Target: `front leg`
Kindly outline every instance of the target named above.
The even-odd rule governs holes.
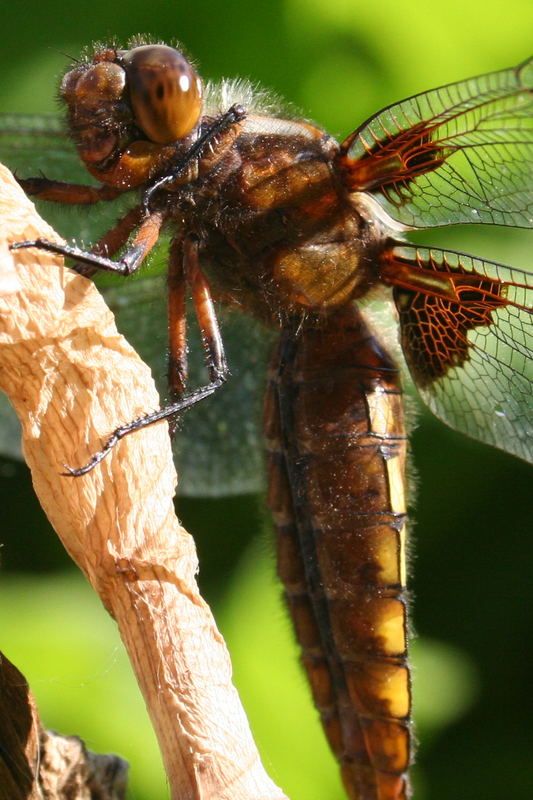
[[[17,177],[17,181],[28,195],[44,200],[66,204],[87,205],[114,199],[124,193],[124,190],[104,185],[94,186],[82,184],[76,184],[49,179],[45,177],[35,177],[22,179]]]
[[[32,247],[71,258],[83,265],[87,265],[91,268],[125,276],[130,275],[138,269],[157,242],[163,221],[163,216],[161,212],[153,212],[143,220],[132,242],[120,259],[116,261],[96,252],[86,251],[71,245],[63,245],[44,239],[39,239],[14,243],[10,246],[10,250],[26,249]],[[82,268],[80,272],[86,275],[86,271]],[[120,222],[127,218],[127,214]]]

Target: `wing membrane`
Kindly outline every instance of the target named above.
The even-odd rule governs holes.
[[[424,228],[460,223],[481,223],[530,227],[533,220],[533,58],[518,67],[488,74],[426,92],[390,106],[372,117],[341,145],[341,167],[352,190],[371,192],[390,216],[407,226]]]
[[[181,496],[226,496],[260,491],[263,487],[264,473],[264,444],[261,424],[263,395],[266,382],[266,367],[272,343],[271,338],[261,326],[240,313],[217,308],[231,376],[225,386],[209,399],[196,405],[180,419],[179,428],[173,443],[179,477],[178,491]],[[163,404],[167,393],[167,324],[163,276],[130,281],[107,289],[105,293],[106,301],[116,316],[117,326],[151,367]],[[188,321],[189,339],[189,385],[194,388],[205,383],[206,375],[204,353],[195,317],[192,313]]]
[[[456,252],[402,245],[389,250],[384,269],[387,281],[395,287],[394,293],[400,320],[402,345],[408,366],[422,398],[435,415],[454,428],[472,437],[514,454],[528,461],[533,461],[533,278],[530,273]]]

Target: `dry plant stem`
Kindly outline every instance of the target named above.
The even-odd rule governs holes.
[[[123,439],[110,455],[88,475],[78,478],[61,476],[64,464],[76,466],[84,464],[116,426],[160,405],[149,371],[115,329],[114,320],[91,282],[58,266],[58,258],[33,250],[17,251],[16,273],[12,269],[8,250],[0,261],[8,271],[0,301],[0,386],[9,396],[23,427],[23,448],[40,502],[63,543],[116,620],[146,702],[161,748],[173,800],[266,800],[285,797],[264,772],[231,676],[231,666],[226,647],[196,585],[197,558],[191,537],[179,526],[172,504],[176,481],[166,423],[156,425]],[[7,243],[41,236],[58,238],[38,216],[16,184],[6,182],[0,202],[0,214]]]

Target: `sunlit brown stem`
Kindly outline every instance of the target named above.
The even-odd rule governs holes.
[[[61,476],[63,463],[83,463],[115,427],[159,405],[149,371],[115,329],[114,320],[91,282],[61,267],[58,257],[32,250],[16,251],[16,270],[8,249],[2,250],[0,263],[5,272],[0,319],[0,386],[8,395],[22,423],[23,449],[40,502],[63,543],[116,620],[146,702],[160,744],[173,800],[253,800],[267,800],[285,797],[264,772],[231,678],[231,667],[226,648],[195,582],[197,562],[192,538],[179,526],[172,503],[176,480],[166,425],[154,425],[124,439],[102,464],[80,479]],[[0,210],[7,243],[38,237],[55,238],[55,234],[37,216],[15,182],[6,183]]]

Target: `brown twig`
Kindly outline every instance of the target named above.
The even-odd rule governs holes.
[[[91,282],[59,266],[57,258],[35,250],[18,251],[16,271],[11,270],[11,254],[4,249],[2,263],[7,271],[6,293],[0,299],[0,386],[8,395],[22,423],[24,451],[41,504],[69,553],[86,575],[118,625],[150,714],[163,756],[173,800],[272,800],[285,797],[264,772],[236,691],[231,682],[231,666],[227,651],[209,609],[199,594],[196,582],[197,561],[193,541],[176,520],[172,502],[176,482],[166,422],[127,436],[99,466],[81,478],[63,477],[63,464],[83,465],[114,428],[159,404],[149,371],[115,328],[114,319]],[[15,182],[5,183],[0,208],[6,242],[57,236],[42,222]]]

